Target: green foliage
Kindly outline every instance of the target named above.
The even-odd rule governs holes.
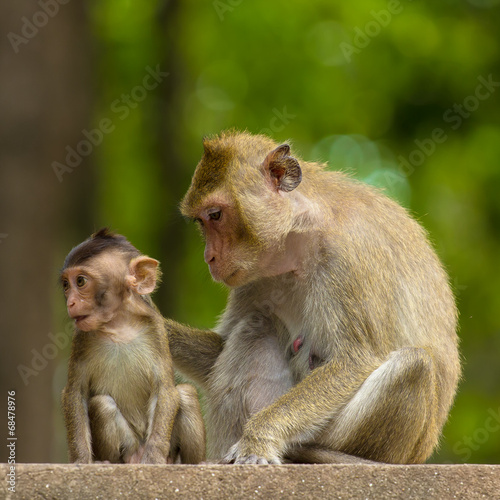
[[[161,260],[165,273],[162,310],[177,319],[199,326],[212,326],[224,305],[226,292],[211,281],[202,258],[202,244],[193,227],[180,221],[176,206],[201,153],[201,137],[232,127],[268,133],[280,142],[292,138],[294,147],[304,159],[328,161],[331,168],[346,170],[361,179],[380,187],[410,209],[426,227],[449,272],[460,305],[464,379],[436,461],[499,462],[499,431],[488,425],[490,412],[499,412],[500,254],[500,203],[499,42],[500,3],[496,0],[429,2],[362,0],[354,4],[319,0],[315,3],[254,0],[218,0],[211,2],[131,2],[123,0],[95,1],[92,11],[98,65],[96,122],[105,117],[111,118],[117,129],[106,137],[96,154],[99,197],[98,225],[107,224],[123,232],[142,249]],[[159,64],[170,74],[123,118],[112,110],[113,103],[142,83],[147,68]],[[171,234],[176,227],[175,239],[160,243],[162,234]],[[178,7],[165,11],[167,3]]]

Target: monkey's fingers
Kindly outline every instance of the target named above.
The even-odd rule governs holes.
[[[253,454],[247,457],[240,456],[236,459],[234,463],[237,464],[254,464],[259,465],[278,464],[282,463],[276,458],[268,459]]]
[[[227,464],[260,464],[280,464],[281,462],[278,457],[267,457],[260,456],[256,454],[245,454],[240,452],[239,442],[232,447],[227,455],[222,459],[220,463]]]

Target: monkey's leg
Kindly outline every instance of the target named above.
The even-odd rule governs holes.
[[[180,406],[176,417],[172,434],[171,445],[171,457],[174,463],[179,455],[181,463],[186,464],[195,464],[199,463],[205,459],[206,448],[205,427],[203,419],[196,389],[187,383],[176,386],[180,396]]]
[[[307,377],[270,405],[251,417],[246,423],[241,438],[223,459],[224,463],[280,463],[288,448],[300,445],[315,445],[322,449],[337,451],[383,462],[404,463],[417,463],[425,460],[436,443],[440,428],[436,423],[437,404],[434,360],[425,348],[405,348],[395,351],[381,364],[372,358],[357,366],[332,362],[315,369]]]
[[[112,463],[119,463],[124,461],[124,455],[128,456],[138,448],[139,444],[138,440],[118,408],[113,398],[106,395],[99,395],[91,398],[89,402],[89,409],[88,409],[92,441],[92,445],[94,460],[99,461],[109,461]]]
[[[371,374],[328,427],[326,431],[315,440],[320,446],[377,461],[392,463],[423,463],[431,453],[438,440],[440,429],[436,422],[437,403],[436,368],[431,355],[423,348],[404,348],[392,353],[389,359]]]

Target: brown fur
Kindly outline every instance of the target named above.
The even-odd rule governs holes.
[[[175,387],[173,369],[164,321],[148,295],[154,290],[159,275],[158,262],[142,255],[122,236],[101,230],[69,253],[60,277],[67,297],[68,313],[76,322],[68,373],[68,382],[63,392],[62,403],[67,432],[70,461],[80,463],[99,461],[118,463],[165,463],[179,460],[183,463],[197,463],[205,458],[205,429],[195,389],[188,385]]]
[[[424,463],[435,447],[455,394],[460,371],[457,343],[457,311],[445,271],[429,244],[424,230],[404,209],[378,191],[339,172],[327,172],[324,166],[292,157],[286,145],[279,147],[268,138],[230,131],[205,141],[205,153],[194,174],[193,182],[180,207],[186,216],[199,220],[206,240],[205,257],[214,278],[231,286],[228,304],[214,332],[198,331],[169,321],[171,351],[176,365],[206,390],[209,458],[238,463],[278,463],[285,460],[312,462],[338,462],[338,452],[390,463]],[[238,235],[252,234],[251,240]]]

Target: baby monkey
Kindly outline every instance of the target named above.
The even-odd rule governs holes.
[[[70,461],[78,463],[100,462],[161,464],[166,463],[198,463],[205,458],[205,430],[196,390],[189,384],[175,386],[173,368],[164,320],[150,298],[160,276],[159,262],[142,254],[123,236],[101,229],[71,251],[66,258],[60,279],[66,297],[68,314],[75,321],[75,332],[69,364],[68,381],[61,398],[67,432]]]

